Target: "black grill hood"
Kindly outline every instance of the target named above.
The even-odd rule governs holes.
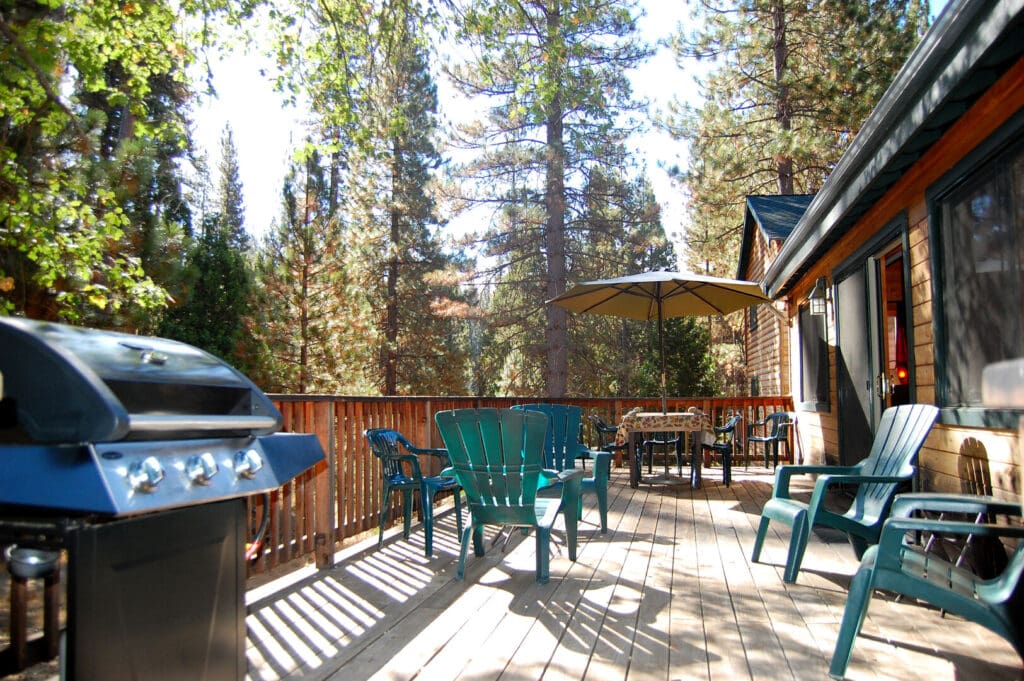
[[[166,339],[126,334],[16,318],[0,318],[0,368],[3,395],[13,399],[18,425],[33,443],[73,443],[217,436],[265,435],[281,429],[282,416],[265,395],[245,376],[223,361],[190,345]]]

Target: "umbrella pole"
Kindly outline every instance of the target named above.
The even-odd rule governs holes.
[[[659,294],[658,301],[658,322],[659,344],[660,364],[661,374],[662,410],[663,414],[667,413],[667,388],[665,358],[664,337],[662,307],[662,301]]]

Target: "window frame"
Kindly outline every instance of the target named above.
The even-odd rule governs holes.
[[[810,315],[810,304],[806,299],[797,306],[797,323],[799,346],[797,356],[800,369],[800,401],[796,406],[801,411],[827,413],[831,412],[831,396],[830,353],[827,332],[827,315],[823,316]],[[819,362],[818,371],[813,380],[824,382],[824,396],[817,394],[809,396],[805,393],[811,379],[804,360],[805,356],[805,345],[809,340],[804,332],[806,328],[804,316],[812,318],[808,321],[818,321],[820,328],[814,337],[819,355]],[[804,399],[810,396],[814,399]]]
[[[945,424],[1004,429],[1016,429],[1024,410],[992,409],[979,405],[948,405],[950,388],[948,374],[951,362],[949,355],[950,329],[947,321],[943,295],[945,246],[941,221],[941,206],[950,195],[970,182],[977,174],[987,171],[987,166],[1018,145],[1024,153],[1024,109],[1011,117],[984,141],[962,157],[954,166],[926,190],[931,276],[932,311],[934,322],[934,362],[935,402],[941,409],[940,422]]]

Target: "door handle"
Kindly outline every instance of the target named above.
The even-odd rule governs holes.
[[[884,371],[878,375],[875,380],[875,386],[877,395],[883,399],[888,397],[892,390],[892,384],[887,374]]]

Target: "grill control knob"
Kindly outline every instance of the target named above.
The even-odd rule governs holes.
[[[219,467],[212,453],[206,452],[201,454],[191,456],[187,461],[185,467],[185,471],[188,478],[193,484],[206,485],[210,483],[212,477],[218,473]]]
[[[255,476],[257,472],[263,468],[263,462],[259,453],[254,449],[250,449],[245,451],[238,451],[234,457],[234,468],[237,475],[244,478],[251,479]]]
[[[149,456],[142,460],[132,463],[128,471],[127,478],[130,485],[135,491],[144,492],[152,492],[156,487],[165,477],[165,473],[163,467],[158,459],[154,456]]]

